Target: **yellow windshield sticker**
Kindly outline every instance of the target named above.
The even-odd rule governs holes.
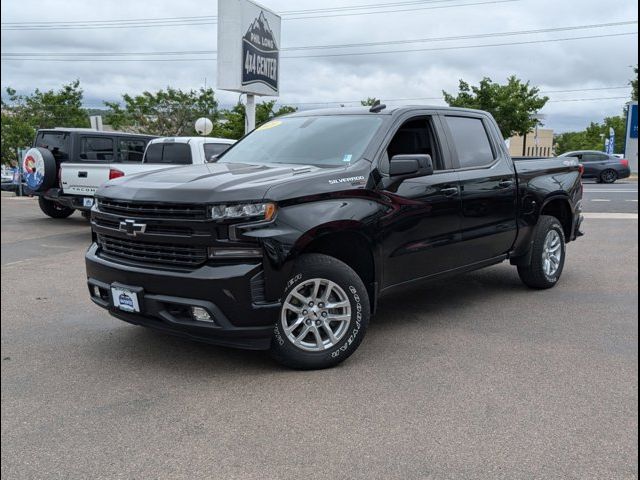
[[[258,131],[265,130],[269,129],[274,128],[282,124],[282,121],[276,121],[278,120],[274,121],[268,122],[257,128]]]

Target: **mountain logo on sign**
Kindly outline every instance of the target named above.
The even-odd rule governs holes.
[[[261,11],[259,16],[252,22],[243,38],[243,56],[242,85],[247,85],[257,83],[261,83],[266,85],[276,92],[278,91],[278,87],[279,49],[273,32],[263,11]]]

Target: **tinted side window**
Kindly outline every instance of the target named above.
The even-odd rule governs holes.
[[[169,143],[164,144],[163,155],[162,163],[179,164],[190,164],[192,163],[190,146],[188,144],[178,143],[173,144]]]
[[[163,144],[159,143],[150,144],[146,150],[145,159],[145,163],[161,163],[162,157]]]
[[[431,118],[427,117],[421,117],[407,120],[394,135],[386,149],[386,154],[382,161],[380,166],[383,173],[387,173],[390,159],[396,155],[407,154],[427,154],[431,156],[435,170],[441,170],[445,169],[436,140]]]
[[[104,137],[82,137],[81,140],[80,155],[80,159],[92,161],[113,161],[113,155],[114,143],[112,138]]]
[[[167,164],[192,164],[191,151],[189,144],[179,143],[151,144],[147,150],[147,154],[144,163]]]
[[[464,117],[459,117],[447,116],[446,120],[450,130],[461,168],[478,167],[490,165],[495,159],[493,151],[487,132],[481,119]]]
[[[69,159],[69,142],[70,136],[68,133],[48,132],[41,132],[37,134],[35,145],[37,147],[41,147],[49,150],[57,161],[64,161]]]
[[[120,161],[129,162],[141,162],[142,160],[146,144],[146,141],[138,139],[125,139],[119,139],[119,149]]]
[[[227,150],[231,145],[227,144],[219,144],[209,143],[204,145],[205,161],[210,161],[212,156],[219,155]]]
[[[603,161],[608,160],[608,156],[604,154],[592,153],[586,153],[588,154],[583,154],[583,156],[582,160],[585,162],[599,162]]]

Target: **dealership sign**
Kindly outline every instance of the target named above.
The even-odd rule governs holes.
[[[637,139],[638,137],[638,104],[636,103],[630,105],[630,110],[629,114],[630,118],[629,127],[629,137]]]
[[[218,7],[217,88],[256,95],[279,96],[279,59],[281,20],[279,16],[265,8],[248,0],[219,0]]]

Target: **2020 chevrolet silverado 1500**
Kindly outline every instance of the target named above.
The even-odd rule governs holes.
[[[121,320],[208,342],[251,349],[269,349],[278,361],[294,368],[323,368],[337,364],[351,355],[360,343],[380,297],[411,283],[478,269],[508,260],[517,267],[524,284],[542,290],[558,283],[565,261],[565,244],[581,235],[581,172],[576,161],[565,158],[512,162],[494,119],[484,112],[460,109],[419,107],[385,109],[379,105],[371,109],[340,109],[297,113],[265,123],[225,152],[216,163],[174,170],[171,176],[153,173],[110,181],[98,191],[92,218],[94,242],[85,255],[91,300]]]

